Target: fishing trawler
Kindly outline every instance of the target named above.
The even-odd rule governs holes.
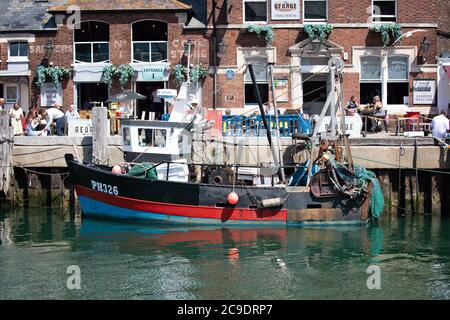
[[[192,138],[195,132],[209,130],[212,124],[203,118],[200,111],[189,103],[189,98],[177,96],[168,89],[159,94],[174,107],[168,121],[122,120],[121,125],[125,166],[113,167],[81,162],[70,153],[65,156],[84,216],[116,219],[148,221],[155,223],[205,224],[226,225],[285,225],[290,224],[313,225],[361,224],[380,217],[384,204],[379,184],[374,174],[353,164],[348,138],[343,124],[341,135],[336,128],[337,107],[341,110],[341,123],[345,123],[341,85],[343,64],[340,59],[331,58],[329,64],[332,89],[312,134],[292,134],[296,149],[304,151],[310,156],[305,162],[295,164],[288,169],[280,162],[270,129],[265,131],[275,163],[267,167],[232,164],[216,164],[196,163],[192,161]],[[252,66],[248,65],[265,128],[269,128]],[[323,120],[329,108],[332,119],[328,131],[319,134],[318,129]],[[193,115],[186,114],[193,107]]]

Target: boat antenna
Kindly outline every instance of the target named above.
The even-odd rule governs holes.
[[[266,133],[268,141],[274,161],[277,167],[279,168],[280,166],[277,153],[275,150],[272,139],[271,132],[270,128],[268,124],[264,108],[259,89],[256,80],[253,67],[253,64],[249,63],[250,64],[247,64],[249,72],[251,77],[254,90],[257,98],[258,104],[263,121],[264,125],[266,129]]]

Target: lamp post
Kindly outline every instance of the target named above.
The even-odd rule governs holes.
[[[185,49],[185,54],[187,51],[187,79],[188,77],[187,83],[190,83],[190,79],[189,75],[190,71],[190,61],[191,47],[195,46],[194,45],[194,43],[189,37],[184,47]]]
[[[315,38],[311,41],[311,45],[314,53],[318,53],[319,52],[321,47],[322,41],[316,37],[317,38]]]
[[[224,55],[226,52],[228,46],[225,42],[223,38],[218,44],[217,46],[218,54],[219,57]]]

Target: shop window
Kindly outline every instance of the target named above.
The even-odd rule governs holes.
[[[408,81],[408,57],[398,56],[393,56],[388,58],[388,80],[391,81]]]
[[[388,72],[387,95],[387,104],[408,104],[407,98],[405,98],[409,96],[409,84],[408,77],[409,79],[408,57],[400,56],[392,56],[388,58]]]
[[[267,22],[267,1],[265,0],[244,0],[244,22],[251,22],[249,23],[258,22]]]
[[[166,146],[167,131],[164,129],[147,129],[141,128],[143,129],[138,129],[139,137],[139,146],[142,147],[158,147],[162,148]]]
[[[109,63],[109,25],[106,23],[95,21],[88,21],[86,22],[82,22],[79,28],[75,29],[74,36],[75,58],[76,63]]]
[[[28,42],[10,42],[9,45],[9,59],[14,60],[24,60],[28,59]]]
[[[167,35],[167,23],[149,20],[133,23],[132,27],[133,51],[133,62],[162,62],[167,61],[167,52],[168,48]]]
[[[5,90],[6,102],[8,104],[16,103],[18,100],[18,86],[15,84],[10,85],[6,84],[5,86]]]
[[[79,83],[77,86],[78,101],[78,105],[79,109],[84,110],[89,110],[96,106],[101,106],[102,101],[105,106],[107,105],[106,101],[108,100],[108,88],[107,84],[103,83]]]
[[[362,81],[381,81],[381,59],[380,57],[370,56],[364,56],[366,57],[361,57],[361,70],[360,77]]]
[[[269,101],[269,90],[267,70],[268,61],[267,57],[250,57],[246,58],[246,63],[252,63],[255,77],[260,93],[263,104]],[[245,74],[245,105],[251,105],[258,104],[256,93],[254,91],[253,85],[251,77],[249,70],[247,70]]]
[[[327,19],[327,0],[304,0],[304,20],[307,21],[326,21]]]
[[[382,84],[380,83],[360,83],[360,102],[361,104],[365,104],[372,103],[375,96],[380,96],[381,99],[382,97]]]
[[[373,0],[373,11],[372,17],[374,22],[396,22],[396,1],[394,0]]]
[[[393,105],[399,105],[408,104],[407,97],[409,97],[409,83],[405,82],[406,83],[388,83],[387,86],[387,103]]]

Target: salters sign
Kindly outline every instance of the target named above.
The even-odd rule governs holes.
[[[272,0],[271,15],[272,20],[300,20],[300,0]]]
[[[431,79],[422,79],[418,80],[413,80],[413,104],[433,105],[434,104],[436,89],[436,84],[435,80]]]

